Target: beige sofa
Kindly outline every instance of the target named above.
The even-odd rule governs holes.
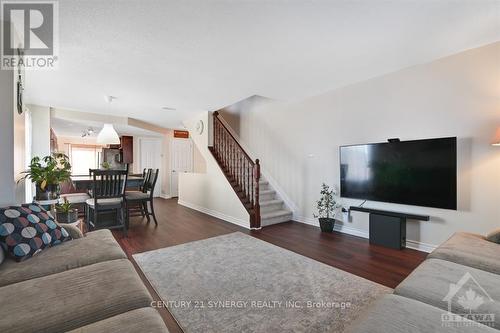
[[[43,251],[34,257],[19,263],[7,258],[0,266],[0,332],[108,332],[169,332],[158,312],[150,306],[152,298],[132,265],[108,229],[90,232],[84,238],[79,230],[65,226],[74,239]]]
[[[375,302],[348,328],[347,332],[354,333],[386,333],[409,332],[419,333],[436,332],[484,332],[499,333],[500,326],[500,245],[487,240],[481,235],[466,233],[457,233],[441,245],[395,289],[393,294],[387,295]],[[463,299],[462,301],[474,301],[470,309],[464,308],[464,303],[453,301],[453,295],[462,289],[469,290],[475,291],[471,299]]]

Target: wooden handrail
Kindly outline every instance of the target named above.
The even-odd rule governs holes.
[[[219,120],[220,125],[225,129],[232,139],[250,162],[254,165],[254,163],[250,157],[246,152],[241,146],[238,141],[234,136],[232,133],[232,131],[228,129],[228,128],[222,120],[221,122],[221,118],[220,115],[218,111],[213,111],[214,121],[216,118],[218,122]]]
[[[213,112],[213,144],[211,150],[227,178],[248,212],[250,216],[250,228],[260,228],[261,224],[259,197],[260,163],[258,159],[254,162],[233,135],[220,116],[219,112]]]

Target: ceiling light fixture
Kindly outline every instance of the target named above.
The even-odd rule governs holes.
[[[176,109],[177,108],[167,107],[162,107],[163,110],[171,111],[175,111]]]
[[[102,129],[99,133],[96,140],[97,143],[102,144],[108,145],[113,144],[120,144],[120,139],[112,124],[104,124],[104,125]],[[111,103],[118,98],[110,95],[106,95],[105,99],[109,106],[110,109],[111,107]]]
[[[87,129],[83,131],[81,136],[84,137],[90,136],[95,133],[94,129],[91,127],[87,128]]]
[[[104,124],[103,128],[98,134],[96,142],[100,144],[120,144],[120,139],[112,124]]]
[[[111,104],[115,99],[116,101],[117,97],[110,95],[105,95],[104,97],[106,102],[109,104]]]

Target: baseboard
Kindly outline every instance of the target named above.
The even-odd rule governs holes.
[[[162,194],[161,193],[160,198],[167,199],[169,199],[174,198],[172,196],[164,194]]]
[[[437,247],[436,245],[425,243],[420,242],[411,240],[407,240],[406,243],[406,247],[412,249],[418,250],[420,251],[429,253],[435,250]]]
[[[240,219],[221,213],[217,211],[213,210],[191,203],[178,199],[178,204],[187,207],[201,212],[206,214],[223,220],[237,225],[243,227],[247,229],[250,229],[249,225],[249,221],[247,221]]]
[[[336,223],[334,229],[336,231],[368,239],[370,234],[366,231],[356,228],[350,227],[344,224]],[[406,240],[406,247],[408,248],[413,249],[429,253],[433,251],[437,246],[412,240]],[[319,223],[317,219],[300,216],[294,216],[294,221],[314,226],[319,228]]]

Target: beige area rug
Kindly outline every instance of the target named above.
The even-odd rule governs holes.
[[[203,332],[267,332],[341,332],[352,321],[375,299],[393,290],[383,286],[241,233],[237,232],[231,234],[134,255],[136,261],[163,301],[159,306],[166,306],[186,333]]]

